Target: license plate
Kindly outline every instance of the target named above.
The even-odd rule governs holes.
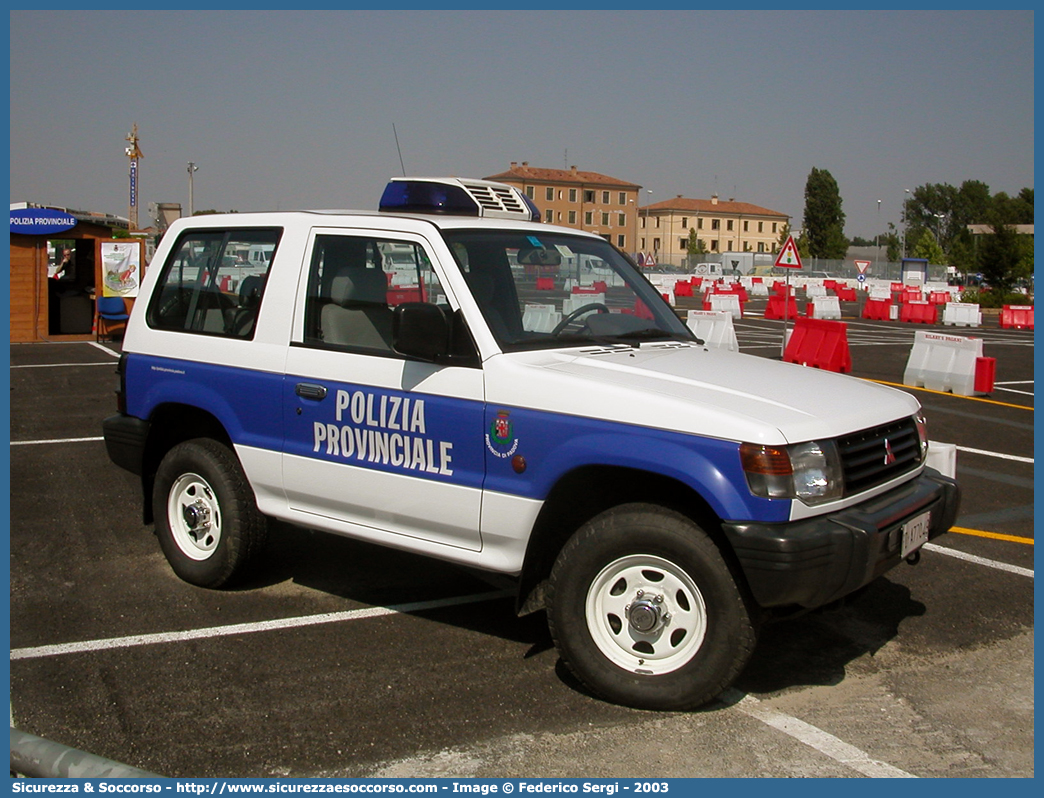
[[[918,549],[927,542],[930,528],[930,512],[926,512],[914,518],[902,525],[901,557],[905,557]]]

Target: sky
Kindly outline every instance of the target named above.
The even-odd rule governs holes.
[[[125,138],[136,123],[142,154],[138,175],[139,223],[148,224],[148,202],[189,203],[188,162],[194,162],[193,195],[195,210],[287,210],[301,208],[375,208],[386,180],[402,174],[485,177],[507,170],[512,160],[546,168],[579,167],[643,186],[642,205],[675,197],[737,199],[789,215],[794,229],[802,224],[805,182],[813,168],[829,171],[839,185],[848,236],[872,237],[898,221],[905,190],[931,183],[985,182],[994,193],[1033,188],[1033,11],[580,10],[108,11],[10,11],[10,199],[129,216],[129,165]]]

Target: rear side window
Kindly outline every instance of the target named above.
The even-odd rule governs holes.
[[[189,332],[245,339],[252,339],[263,296],[270,266],[283,229],[253,229],[219,230],[208,229],[184,232],[171,251],[150,302],[146,318],[149,326],[158,329]]]
[[[308,295],[305,307],[305,345],[363,351],[369,354],[393,355],[393,309],[400,304],[420,302],[440,305],[448,315],[451,311],[424,247],[414,243],[347,235],[322,234],[316,237],[309,274]]]

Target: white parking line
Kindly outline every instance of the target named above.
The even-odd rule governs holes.
[[[10,660],[31,659],[138,646],[211,638],[301,627],[396,614],[404,614],[499,599],[513,595],[508,591],[497,591],[487,593],[395,605],[387,607],[375,607],[346,611],[205,628],[175,632],[167,632],[13,649],[10,654]]]
[[[1034,571],[1029,569],[1009,564],[976,556],[957,550],[926,542],[922,547],[924,549],[995,569],[1004,571],[1027,577],[1034,578]]]
[[[114,364],[107,362],[90,362],[88,363],[63,363],[33,364],[13,365],[9,368],[13,370],[20,369],[35,369],[46,368],[102,366],[112,368]]]
[[[1034,463],[1034,458],[999,453],[968,447],[956,446],[957,451],[960,451],[1008,460],[1032,464]]]
[[[10,441],[11,446],[72,443],[104,441],[104,439],[101,435],[96,437],[57,439],[48,439],[25,441]]]
[[[722,697],[741,712],[766,724],[786,734],[846,766],[871,778],[917,778],[916,776],[891,765],[874,759],[861,750],[810,724],[765,706],[762,702],[750,695],[742,695],[734,690],[730,690]]]

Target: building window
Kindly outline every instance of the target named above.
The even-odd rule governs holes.
[[[618,196],[618,205],[625,205],[627,204],[625,192],[620,192]]]
[[[626,225],[626,216],[623,212],[618,215],[618,226],[622,227]]]
[[[607,234],[600,234],[600,237],[604,239],[606,242],[611,244],[611,235]]]
[[[682,229],[687,229],[688,227],[688,218],[686,217],[682,217],[681,221],[681,225]]]
[[[658,216],[656,217],[655,218],[655,225],[658,229],[660,227],[661,219],[662,218]]]
[[[715,219],[711,220],[711,229],[714,230],[719,230],[720,228],[720,220],[718,219]]]
[[[659,251],[660,249],[660,239],[657,237],[653,239],[653,247],[654,251]]]
[[[763,225],[764,223],[759,221],[758,224],[758,228],[757,232],[762,234],[763,230]]]
[[[573,188],[569,190],[569,202],[574,203],[577,201],[577,189]]]
[[[576,224],[576,210],[572,210],[568,212],[568,222],[571,226]]]
[[[697,218],[696,222],[696,226],[698,230],[702,230],[703,228],[703,219],[701,218]]]
[[[525,189],[526,196],[531,199],[535,198],[534,197],[534,186],[527,186]]]
[[[679,251],[683,252],[687,252],[688,243],[688,239],[684,237],[679,238]]]
[[[749,230],[749,222],[745,220],[744,219],[743,226],[743,232],[748,232]]]
[[[733,231],[733,220],[729,219],[731,220],[727,220],[727,225],[726,229],[729,231]]]
[[[549,209],[545,211],[545,222],[550,223],[553,221],[552,213],[553,212]]]
[[[610,191],[602,191],[602,204],[607,205],[610,203]]]
[[[593,203],[595,196],[595,192],[592,190],[584,190],[584,203]]]
[[[714,239],[712,239],[710,243],[710,250],[715,253],[718,249],[718,240]]]
[[[765,252],[764,246],[764,242],[759,242],[758,245],[758,252],[761,253]]]
[[[625,247],[625,235],[617,235],[617,245],[619,249],[623,250]]]
[[[601,222],[602,226],[609,226],[609,220],[610,214],[604,211],[601,215]]]
[[[551,187],[547,187],[545,190],[545,197],[547,201],[554,201],[554,189]]]
[[[774,235],[777,231],[777,223],[772,223],[772,232]]]
[[[593,214],[590,210],[585,213],[585,225],[593,225]]]

